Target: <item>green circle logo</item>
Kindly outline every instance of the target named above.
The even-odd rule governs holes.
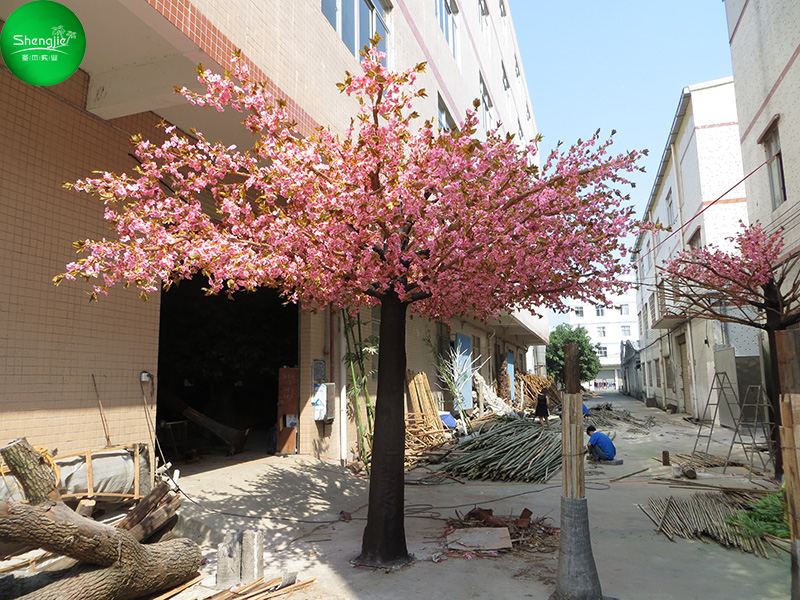
[[[11,14],[0,32],[0,53],[11,72],[20,79],[33,85],[46,86],[57,84],[69,78],[78,68],[85,54],[86,42],[85,32],[79,20],[71,10],[59,3],[48,0],[35,0],[20,7]]]

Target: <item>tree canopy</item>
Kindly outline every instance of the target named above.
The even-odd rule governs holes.
[[[570,324],[561,323],[550,334],[550,341],[546,348],[546,366],[548,374],[552,376],[559,385],[564,385],[564,346],[571,343],[578,345],[580,376],[580,382],[590,381],[595,378],[601,367],[596,348],[592,343],[587,330],[581,326],[573,328]]]
[[[159,146],[135,136],[135,152],[141,164],[132,175],[104,172],[71,185],[75,189],[100,196],[106,204],[105,216],[116,231],[112,239],[76,241],[78,250],[89,254],[72,263],[54,281],[82,277],[93,282],[93,300],[117,283],[139,287],[144,295],[199,273],[206,277],[208,294],[271,286],[305,307],[333,306],[356,312],[362,305],[381,305],[380,345],[369,510],[359,564],[394,565],[408,561],[403,524],[403,478],[406,309],[440,320],[461,314],[484,320],[516,308],[563,308],[567,296],[602,303],[608,291],[621,288],[626,235],[641,228],[620,188],[628,183],[625,174],[636,169],[637,151],[611,155],[611,139],[602,142],[598,133],[567,148],[559,147],[538,167],[537,140],[522,141],[497,129],[479,133],[475,111],[468,111],[459,129],[439,131],[433,119],[422,120],[411,104],[426,94],[414,84],[424,64],[395,73],[381,65],[382,53],[366,48],[361,74],[348,74],[339,90],[356,98],[360,107],[343,139],[323,127],[307,137],[299,134],[285,105],[250,76],[247,65],[236,57],[232,72],[222,75],[199,69],[205,93],[179,90],[192,103],[220,110],[233,109],[246,115],[243,123],[255,136],[254,148],[245,151],[206,140],[200,132],[194,140],[168,126],[169,138]],[[204,211],[200,196],[214,198],[215,214]]]

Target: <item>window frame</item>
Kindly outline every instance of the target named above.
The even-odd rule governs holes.
[[[390,7],[381,0],[320,0],[320,10],[339,37],[356,60],[360,60],[362,50],[364,45],[369,45],[369,39],[380,33],[380,26],[383,30],[382,39],[377,48],[386,54],[385,65],[387,64],[389,55],[389,40],[390,30],[388,22]],[[367,41],[362,39],[363,24],[362,19],[364,7],[368,10],[369,28],[369,33]],[[348,14],[352,13],[352,23],[349,18],[345,23],[345,6]],[[333,7],[335,14],[333,22],[330,13],[331,7]]]
[[[763,133],[756,142],[763,146],[767,160],[767,176],[769,183],[771,205],[773,211],[783,205],[787,199],[784,167],[782,157],[782,150],[779,132],[779,124],[780,114],[773,116]]]
[[[596,316],[599,317],[605,316],[605,307],[599,305],[595,307]]]
[[[436,19],[439,25],[440,30],[444,36],[453,57],[457,59],[458,51],[458,8],[456,3],[452,0],[434,0]]]

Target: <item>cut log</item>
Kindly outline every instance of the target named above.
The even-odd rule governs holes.
[[[30,497],[31,504],[0,502],[0,541],[27,543],[86,563],[67,571],[61,579],[23,596],[19,600],[129,600],[176,586],[192,578],[201,564],[201,552],[194,542],[183,538],[147,545],[140,544],[131,532],[91,520],[76,513],[61,501],[49,466],[24,438],[0,449],[0,453],[26,491],[30,490],[35,502]],[[45,484],[49,480],[50,490]]]

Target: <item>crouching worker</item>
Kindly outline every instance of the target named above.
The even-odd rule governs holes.
[[[610,460],[614,460],[616,453],[616,449],[611,439],[606,434],[596,431],[595,427],[590,425],[585,432],[590,436],[587,446],[589,453],[588,459],[593,461]]]

